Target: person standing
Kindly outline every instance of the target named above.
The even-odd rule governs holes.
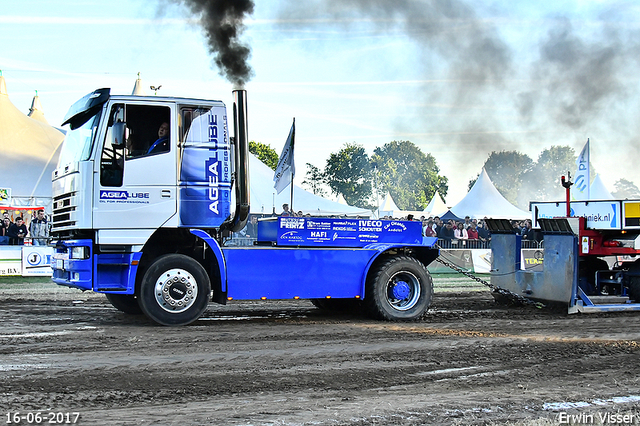
[[[18,216],[15,220],[15,222],[10,225],[7,235],[9,238],[9,245],[24,245],[24,239],[28,232],[28,231],[22,217]]]
[[[9,218],[5,216],[0,224],[0,245],[8,245],[9,243],[8,231],[11,224],[11,222]]]
[[[439,232],[438,237],[440,241],[438,242],[445,248],[451,248],[451,241],[455,238],[453,226],[449,220],[444,227],[440,228]]]
[[[283,210],[280,216],[293,216],[292,212],[290,210],[289,205],[290,204],[286,203],[282,205]]]
[[[29,232],[32,239],[32,244],[35,246],[46,246],[48,241],[49,233],[49,229],[48,222],[46,218],[43,210],[38,210],[36,217],[32,219],[29,229]]]

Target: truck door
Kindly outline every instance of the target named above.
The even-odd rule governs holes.
[[[141,235],[148,234],[148,230],[160,227],[176,215],[177,209],[176,182],[177,178],[176,166],[177,162],[175,106],[171,104],[158,104],[150,105],[131,103],[117,103],[110,107],[109,118],[100,151],[96,157],[96,163],[94,171],[94,196],[93,211],[94,228],[109,236],[109,230],[122,230],[123,234],[131,234],[140,231]],[[115,123],[125,123],[124,141],[116,142],[114,127]],[[126,244],[126,235],[121,235],[122,244]]]

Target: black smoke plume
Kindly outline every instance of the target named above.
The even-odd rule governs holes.
[[[250,0],[171,0],[175,3],[188,7],[193,14],[199,18],[207,39],[209,51],[214,57],[214,62],[218,69],[221,76],[227,78],[230,82],[239,87],[243,87],[253,75],[252,69],[248,62],[251,55],[251,48],[240,41],[240,37],[245,27],[243,21],[245,17],[253,13],[254,3]]]

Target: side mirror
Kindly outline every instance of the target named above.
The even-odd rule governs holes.
[[[112,147],[117,148],[122,148],[125,146],[126,134],[126,123],[122,122],[114,123],[111,129],[111,143]]]

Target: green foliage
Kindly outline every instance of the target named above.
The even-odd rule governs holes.
[[[371,158],[371,162],[376,172],[375,180],[378,193],[382,194],[389,192],[399,208],[403,210],[423,210],[434,195],[437,190],[445,197],[448,189],[447,178],[439,175],[439,169],[433,156],[422,152],[416,145],[409,141],[392,141],[381,147],[376,148]]]
[[[640,199],[640,189],[632,182],[626,179],[622,178],[615,182],[614,186],[615,190],[611,193],[615,199]]]
[[[322,196],[327,195],[323,187],[326,183],[326,179],[323,171],[319,168],[310,163],[306,163],[307,168],[306,177],[302,182],[302,184],[308,187],[315,195]]]
[[[553,146],[542,151],[535,162],[528,156],[516,151],[510,151],[492,152],[486,161],[484,167],[488,175],[498,190],[507,200],[523,209],[528,211],[530,201],[564,200],[565,190],[561,185],[561,176],[566,176],[568,172],[575,174],[577,156],[574,149],[568,146]],[[595,176],[595,171],[591,165],[591,176]],[[475,179],[469,183],[469,189],[474,185]]]
[[[342,149],[337,153],[332,153],[327,160],[324,172],[326,182],[329,186],[335,195],[342,194],[348,204],[354,206],[362,208],[371,208],[368,202],[372,194],[371,175],[371,168],[368,156],[362,146],[354,143],[346,143]]]
[[[279,160],[279,156],[277,153],[270,145],[261,143],[262,142],[249,141],[249,151],[257,157],[261,161],[273,170],[275,171]]]
[[[485,162],[484,168],[495,187],[507,200],[513,204],[517,204],[518,196],[522,183],[523,176],[528,174],[532,170],[534,163],[530,157],[517,151],[503,151],[497,152],[493,151]],[[469,183],[469,189],[474,185],[475,179]]]
[[[522,186],[521,193],[521,197],[528,206],[528,201],[535,200],[539,201],[554,200],[561,200],[565,198],[565,190],[561,184],[561,176],[566,176],[568,171],[573,175],[576,170],[576,154],[573,148],[566,146],[553,146],[541,152],[535,165],[530,173],[524,175],[523,179],[527,184]],[[590,175],[594,176],[593,171]]]

